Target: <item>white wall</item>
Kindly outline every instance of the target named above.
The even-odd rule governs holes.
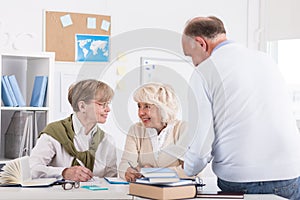
[[[45,0],[41,1],[31,0],[10,0],[5,2],[5,6],[0,6],[0,51],[10,50],[19,51],[43,51],[43,11],[61,11],[96,14],[111,15],[111,63],[97,63],[93,64],[85,63],[69,63],[57,62],[55,68],[55,105],[54,120],[67,116],[70,112],[62,112],[61,98],[65,102],[67,97],[61,97],[61,89],[66,90],[68,86],[61,86],[60,74],[80,74],[81,78],[96,78],[105,79],[112,87],[116,88],[116,82],[122,79],[124,75],[118,76],[114,67],[126,66],[126,73],[136,70],[139,66],[139,59],[141,55],[149,57],[153,56],[149,48],[154,51],[154,56],[164,55],[165,53],[160,54],[160,50],[178,56],[182,56],[180,42],[180,35],[183,29],[185,22],[192,17],[199,15],[205,16],[210,15],[215,15],[224,21],[227,32],[228,38],[234,40],[250,47],[256,48],[257,44],[257,31],[258,17],[257,13],[259,0],[252,1],[248,0],[187,0],[183,1],[165,0],[154,0],[150,1],[132,0],[121,1],[119,0],[67,0]],[[105,130],[113,135],[121,152],[123,146],[126,133],[114,120],[116,118],[112,112],[107,124],[103,126]],[[125,54],[124,59],[114,59],[120,54]],[[124,105],[127,106],[130,99],[123,99]],[[139,79],[138,75],[136,79],[137,83]],[[122,93],[122,88],[118,90]],[[136,112],[130,110],[127,112]]]

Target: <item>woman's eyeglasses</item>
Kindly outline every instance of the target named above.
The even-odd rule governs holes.
[[[95,100],[92,101],[92,102],[100,106],[104,109],[110,106],[111,104],[111,102],[110,101],[106,102],[99,102]]]
[[[62,186],[64,190],[70,190],[74,188],[76,189],[80,187],[80,182],[74,181],[64,181],[63,183],[62,181]]]

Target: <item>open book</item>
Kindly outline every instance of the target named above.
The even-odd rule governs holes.
[[[13,186],[13,185],[25,187],[26,187],[49,186],[56,182],[56,178],[48,178],[32,179],[31,176],[31,172],[29,164],[29,156],[24,156],[7,162],[2,168],[0,174],[0,186]]]

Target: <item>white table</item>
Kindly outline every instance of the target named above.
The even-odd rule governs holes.
[[[23,187],[0,187],[0,199],[6,200],[8,199],[17,200],[22,199],[27,200],[25,199],[32,200],[53,200],[64,199],[68,200],[75,199],[132,199],[132,196],[128,195],[128,185],[123,185],[111,184],[107,183],[104,179],[101,179],[100,182],[95,183],[102,187],[108,187],[108,190],[93,191],[81,188],[68,190],[64,190],[61,185],[57,185],[49,187],[21,188]],[[87,185],[92,183],[83,183]]]
[[[59,199],[67,200],[82,199],[80,200],[95,199],[142,199],[136,197],[134,198],[130,195],[128,195],[128,185],[123,185],[111,184],[107,183],[104,179],[100,179],[100,182],[96,183],[102,187],[108,187],[108,190],[91,191],[83,188],[74,189],[66,191],[59,185],[54,186],[50,187],[36,188],[7,187],[0,187],[0,199],[7,200],[7,199],[14,200],[21,200],[19,199],[28,200],[41,200],[39,199],[48,200],[61,200]],[[280,200],[285,199],[275,195],[245,195],[245,200]],[[218,189],[213,179],[204,179],[204,181],[207,185],[202,189],[207,190],[216,190]],[[90,183],[83,183],[86,184],[92,184]],[[211,199],[206,200],[212,200]]]

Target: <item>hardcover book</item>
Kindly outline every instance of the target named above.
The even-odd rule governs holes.
[[[45,102],[46,97],[47,87],[48,77],[46,76],[36,76],[34,82],[30,104],[30,106],[37,107],[43,107]]]
[[[168,168],[141,168],[140,172],[143,176],[147,178],[156,177],[178,177],[177,172],[172,169]]]
[[[16,99],[18,105],[21,106],[25,106],[26,104],[23,96],[20,89],[17,81],[15,75],[11,75],[7,77],[9,78],[8,79],[10,84],[12,88],[13,93]]]
[[[13,103],[13,106],[18,106],[18,104],[15,96],[13,92],[13,90],[11,86],[7,75],[4,75],[3,78],[7,87],[9,93],[9,97],[10,96]]]
[[[194,198],[196,194],[196,189],[195,185],[191,184],[192,185],[171,186],[163,185],[157,185],[138,183],[130,183],[129,186],[129,194],[135,196],[136,196],[153,199],[177,199]]]
[[[136,180],[136,182],[143,183],[171,183],[180,181],[180,178],[178,177],[153,177],[151,178],[141,178]]]
[[[2,76],[1,83],[1,95],[3,103],[4,106],[8,106],[10,107],[14,106],[13,103],[13,102],[9,93],[9,91],[5,81],[4,82],[4,78]]]
[[[140,172],[143,176],[143,178],[139,179],[137,179],[137,182],[146,183],[167,183],[178,182],[180,179],[176,171],[172,169],[168,168],[141,168],[141,170]]]

